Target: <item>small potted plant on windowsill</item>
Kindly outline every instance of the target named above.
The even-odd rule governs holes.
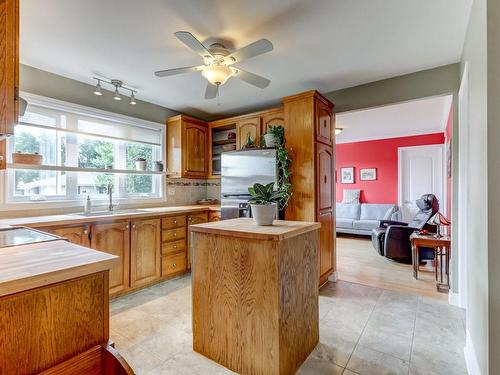
[[[146,159],[142,158],[136,158],[135,161],[135,166],[137,171],[145,171],[147,167],[147,163]]]
[[[283,192],[279,191],[274,191],[274,184],[272,181],[271,183],[264,185],[257,183],[247,189],[252,196],[249,201],[251,208],[252,216],[256,224],[265,226],[272,225],[277,215],[277,203],[283,196]]]

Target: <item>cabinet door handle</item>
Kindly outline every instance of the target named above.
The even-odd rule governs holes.
[[[136,225],[134,223],[132,226],[132,229],[135,229],[136,227]]]
[[[324,182],[326,185],[327,181],[327,177],[325,174],[324,178]]]
[[[131,227],[127,224],[125,228],[128,229]]]
[[[174,245],[173,248],[176,249],[177,247],[177,245]]]
[[[88,230],[85,229],[83,232],[84,235],[88,235]]]
[[[176,219],[172,222],[175,224],[177,224],[177,220]]]
[[[177,235],[176,231],[175,233],[174,231],[173,236],[176,237]]]

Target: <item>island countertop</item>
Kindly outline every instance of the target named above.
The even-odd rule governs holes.
[[[70,243],[64,240],[55,240],[57,241],[44,242],[22,245],[0,248],[0,297],[19,292],[103,271],[109,269],[120,258],[116,256],[93,250]]]
[[[315,222],[293,221],[275,220],[272,226],[260,226],[254,223],[253,219],[249,218],[238,218],[194,225],[190,227],[191,232],[209,233],[235,237],[268,240],[274,240],[278,241],[299,235],[320,228],[322,224]]]

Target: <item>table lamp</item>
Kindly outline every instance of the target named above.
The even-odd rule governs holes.
[[[437,232],[435,236],[437,238],[438,238],[442,237],[440,233],[440,226],[449,226],[451,223],[444,215],[439,212],[438,212],[432,216],[428,221],[427,224],[434,225],[438,226],[437,227]]]

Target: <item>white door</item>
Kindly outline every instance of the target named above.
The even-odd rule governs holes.
[[[415,201],[425,194],[433,193],[438,199],[440,204],[440,211],[444,213],[446,206],[445,199],[444,180],[444,145],[425,145],[427,146],[402,147],[398,149],[398,178],[399,204],[402,214],[402,220],[409,223],[418,210]]]

